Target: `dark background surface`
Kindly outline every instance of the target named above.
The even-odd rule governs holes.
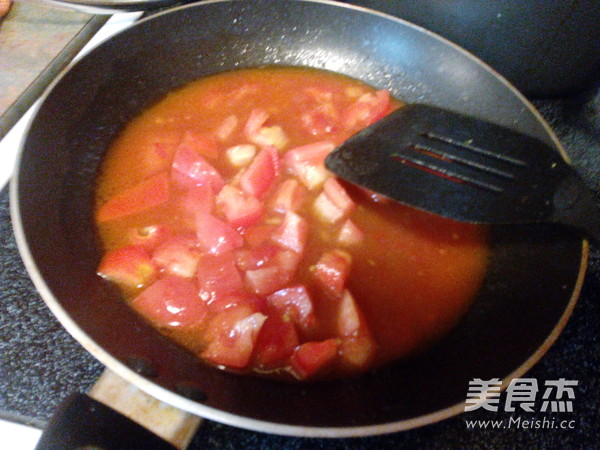
[[[308,439],[273,436],[242,430],[208,421],[204,422],[190,448],[287,448],[291,449],[318,448],[346,449],[415,447],[420,448],[464,447],[493,448],[503,447],[584,448],[600,448],[600,248],[592,244],[588,270],[580,299],[565,329],[555,344],[544,357],[526,376],[538,379],[540,386],[550,379],[578,380],[572,413],[504,412],[502,401],[498,412],[489,412],[481,409],[415,430],[382,436],[350,439]],[[104,368],[68,334],[51,314],[35,290],[26,272],[17,250],[10,222],[7,188],[0,193],[0,418],[43,427],[55,408],[70,392],[86,392]],[[566,97],[534,100],[535,105],[557,133],[574,165],[596,193],[600,193],[600,86],[584,92]],[[505,424],[519,416],[522,420],[537,421],[538,428],[526,429],[512,427],[498,430],[482,429],[468,429],[465,421],[475,419],[503,419]],[[573,429],[558,429],[562,420],[572,421]],[[555,429],[542,428],[544,417],[547,423],[554,423]]]

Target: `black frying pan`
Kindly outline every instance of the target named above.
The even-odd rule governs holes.
[[[159,399],[209,419],[264,432],[309,436],[355,436],[397,431],[430,423],[463,412],[469,379],[501,378],[506,386],[511,378],[523,375],[553,343],[569,318],[581,285],[588,248],[578,237],[554,226],[499,227],[492,230],[493,255],[487,278],[476,302],[456,330],[424,354],[355,379],[309,384],[291,384],[239,376],[209,368],[153,330],[121,301],[116,290],[94,274],[101,254],[93,226],[92,201],[96,169],[108,145],[131,118],[174,88],[201,76],[236,68],[276,64],[309,66],[336,71],[390,91],[407,102],[421,101],[473,115],[540,138],[561,151],[558,140],[528,102],[499,76],[461,49],[420,28],[391,17],[331,2],[260,0],[255,1],[214,1],[177,8],[143,21],[100,46],[70,69],[49,90],[29,127],[11,192],[15,233],[25,264],[36,286],[55,315],[80,343],[113,371]]]

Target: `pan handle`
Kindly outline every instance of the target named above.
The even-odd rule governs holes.
[[[106,369],[88,395],[79,393],[71,395],[59,406],[39,440],[36,450],[55,450],[67,448],[101,448],[105,449],[142,448],[165,450],[186,449],[201,423],[201,418],[165,404],[143,392],[110,371]]]

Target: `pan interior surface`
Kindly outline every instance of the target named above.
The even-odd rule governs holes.
[[[172,90],[205,75],[241,68],[274,65],[314,67],[340,73],[387,90],[402,101],[429,103],[513,127],[559,148],[556,139],[529,104],[510,86],[466,52],[424,30],[397,19],[357,8],[326,2],[261,0],[252,2],[216,1],[180,7],[144,20],[95,49],[61,77],[45,97],[32,122],[23,148],[13,189],[15,228],[27,268],[47,303],[69,331],[103,363],[161,399],[208,418],[241,427],[276,433],[310,436],[354,436],[396,431],[431,423],[462,411],[469,380],[518,376],[539,359],[565,323],[579,289],[585,257],[580,238],[554,226],[518,226],[494,228],[489,274],[473,307],[451,334],[425,353],[354,379],[306,384],[291,384],[235,375],[210,368],[151,328],[127,307],[117,292],[95,274],[102,250],[94,233],[92,203],[96,171],[106,149],[129,120]]]

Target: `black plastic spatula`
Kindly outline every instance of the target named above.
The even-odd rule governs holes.
[[[325,162],[327,168],[342,178],[411,206],[460,221],[475,223],[504,224],[551,222],[573,226],[600,240],[600,209],[597,199],[556,150],[538,140],[503,127],[449,111],[421,104],[412,104],[401,108],[352,137],[331,153]]]

